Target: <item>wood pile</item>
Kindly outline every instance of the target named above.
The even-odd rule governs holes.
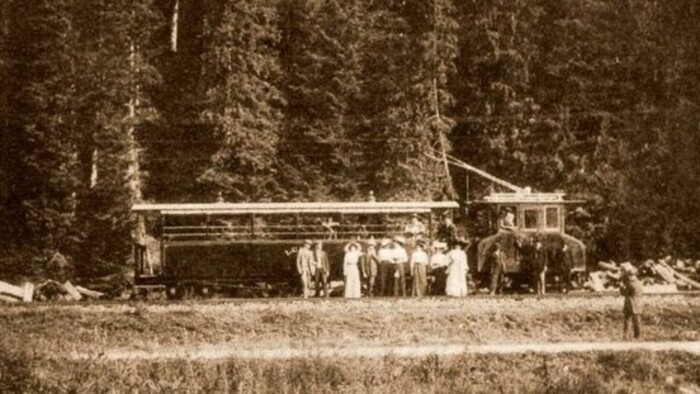
[[[53,280],[47,280],[35,286],[35,285],[29,282],[25,282],[22,286],[17,286],[4,282],[0,281],[0,300],[9,303],[40,301],[54,301],[58,300],[73,301],[79,301],[85,299],[97,299],[105,297],[103,293],[91,290],[81,286],[75,286],[69,280],[63,283]]]
[[[640,264],[635,265],[639,272],[639,277],[643,284],[646,293],[666,293],[675,292],[682,289],[700,290],[700,281],[696,280],[700,272],[700,260],[694,262],[690,260],[674,259],[668,256],[658,260],[647,260]],[[619,291],[621,277],[620,264],[613,261],[607,262],[600,261],[597,266],[598,270],[590,273],[584,287],[596,292]]]

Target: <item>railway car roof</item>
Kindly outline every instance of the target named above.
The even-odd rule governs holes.
[[[155,212],[167,215],[222,215],[245,214],[288,214],[299,213],[322,214],[340,213],[353,214],[402,213],[427,213],[434,209],[455,209],[460,207],[456,201],[441,201],[437,202],[425,201],[423,202],[305,202],[283,203],[199,203],[177,204],[136,204],[131,208],[135,212]]]
[[[487,196],[485,196],[483,200],[475,201],[476,203],[491,204],[517,204],[521,203],[532,204],[580,204],[586,202],[582,200],[564,200],[565,193],[531,193],[524,192],[522,193],[493,193]]]

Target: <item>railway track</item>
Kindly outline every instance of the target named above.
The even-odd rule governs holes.
[[[231,305],[255,303],[271,304],[276,303],[294,302],[313,303],[333,303],[342,304],[348,302],[359,302],[370,303],[380,301],[416,300],[416,297],[365,297],[358,299],[347,299],[340,297],[321,298],[280,297],[258,298],[232,298],[198,298],[171,300],[161,299],[146,300],[134,299],[85,300],[81,301],[39,301],[28,303],[7,304],[6,307],[35,307],[58,306],[89,306],[132,305],[181,305],[194,304],[215,305],[222,304]],[[574,292],[565,294],[559,293],[549,293],[544,295],[530,294],[516,294],[492,295],[481,293],[473,294],[461,299],[464,303],[473,300],[516,300],[549,299],[569,299],[574,298],[593,299],[613,297],[622,297],[616,292],[602,292],[598,293],[586,292]],[[657,293],[646,294],[644,298],[683,297],[700,297],[700,291],[681,291],[679,292]],[[456,298],[444,296],[426,296],[425,300],[447,300]]]

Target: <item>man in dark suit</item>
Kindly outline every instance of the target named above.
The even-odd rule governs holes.
[[[623,263],[621,266],[622,276],[620,292],[624,297],[623,313],[624,317],[623,335],[626,340],[628,337],[629,322],[632,321],[634,337],[637,340],[640,336],[641,325],[640,316],[642,312],[642,300],[643,288],[641,283],[637,276],[637,269],[629,263]]]
[[[536,293],[542,295],[546,293],[545,279],[548,262],[548,257],[546,251],[543,246],[542,241],[538,236],[535,240],[534,251],[533,249],[532,273],[535,284]]]
[[[314,273],[315,289],[315,296],[320,298],[320,286],[323,286],[324,297],[329,297],[328,278],[330,271],[330,264],[326,253],[323,249],[322,242],[317,242],[313,254],[313,259],[315,271]]]
[[[494,250],[489,257],[490,288],[490,294],[501,294],[503,289],[505,270],[505,253],[502,251],[501,242],[497,241],[494,246]]]
[[[367,249],[362,258],[361,269],[362,277],[366,284],[367,288],[367,293],[370,297],[374,296],[375,280],[378,274],[379,259],[377,254],[376,247],[377,243],[374,239],[370,239],[367,243]]]
[[[556,267],[555,272],[559,279],[559,292],[565,293],[569,291],[571,287],[571,272],[573,268],[573,258],[572,251],[565,242],[562,247],[555,252],[554,261]]]

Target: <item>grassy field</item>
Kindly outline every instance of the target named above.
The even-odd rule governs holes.
[[[196,362],[186,361],[154,362],[140,361],[118,362],[89,361],[69,362],[43,359],[20,353],[6,354],[0,359],[0,392],[199,392],[314,393],[404,393],[503,392],[604,393],[693,392],[700,389],[700,356],[681,353],[599,353],[563,354],[552,356],[531,354],[500,356],[492,355],[445,357],[430,356],[419,359],[399,359],[391,357],[380,359],[350,359],[336,360],[307,358],[282,361],[248,361]]]
[[[100,305],[17,305],[0,309],[0,392],[258,392],[283,393],[330,392],[421,392],[426,393],[461,392],[677,392],[681,389],[700,390],[700,356],[682,353],[602,352],[542,355],[535,354],[436,356],[403,359],[392,356],[374,359],[301,357],[283,360],[144,360],[106,361],[100,354],[111,349],[161,349],[171,347],[225,344],[243,347],[272,347],[281,345],[304,349],[320,346],[351,347],[383,345],[465,344],[619,340],[621,336],[621,297],[537,299],[475,299],[369,300],[318,302],[293,301],[275,302]],[[644,322],[644,340],[700,340],[700,297],[647,297]],[[91,357],[80,361],[70,357],[78,351]]]
[[[112,348],[145,349],[175,345],[191,345],[226,342],[243,346],[273,346],[281,344],[293,347],[323,346],[388,345],[554,341],[605,341],[621,339],[621,297],[605,297],[601,298],[528,299],[468,299],[378,300],[338,301],[317,303],[300,301],[206,304],[124,305],[14,306],[0,309],[0,329],[4,334],[0,340],[0,345],[33,349],[52,355],[59,355],[68,352],[98,352]],[[700,340],[700,297],[669,297],[647,298],[644,319],[644,340]]]

